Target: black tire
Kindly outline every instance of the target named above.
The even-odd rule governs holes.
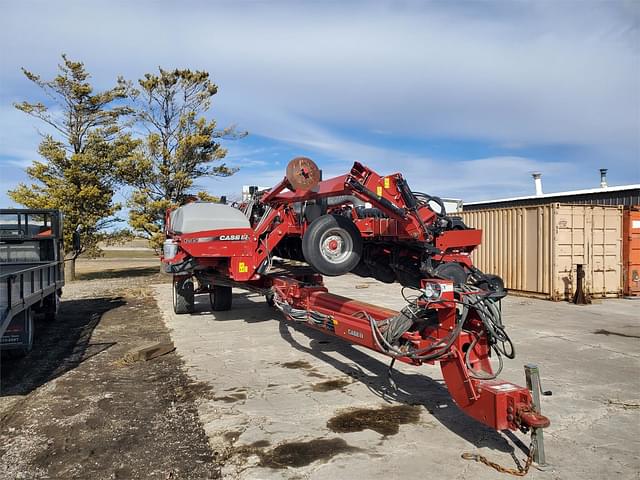
[[[194,310],[194,285],[191,277],[173,277],[173,306],[175,314],[181,314],[192,313]]]
[[[457,284],[466,284],[468,275],[463,266],[458,263],[454,262],[447,262],[439,265],[435,268],[434,272],[437,276],[441,278],[450,280]]]
[[[451,230],[465,230],[469,228],[464,222],[461,217],[453,216],[449,218],[449,224],[448,228]]]
[[[51,322],[56,320],[59,309],[60,297],[57,292],[45,298],[43,311],[45,320]]]
[[[503,298],[507,295],[507,291],[505,288],[503,279],[499,275],[485,274],[483,279],[478,282],[476,286],[481,289],[492,292],[490,296],[495,299]]]
[[[275,294],[271,291],[265,294],[265,300],[268,306],[272,308],[275,307],[275,298],[274,300]]]
[[[337,215],[323,215],[312,222],[302,238],[302,247],[305,260],[316,270],[320,273],[329,276],[338,276],[348,273],[357,266],[360,261],[362,253],[362,239],[359,231],[353,222],[348,218]]]
[[[232,287],[228,286],[215,285],[213,288],[213,292],[210,293],[210,298],[211,306],[213,311],[226,311],[231,309],[232,305]]]

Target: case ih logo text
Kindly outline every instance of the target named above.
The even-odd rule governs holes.
[[[249,239],[249,234],[235,234],[233,235],[229,235],[211,236],[205,237],[187,238],[182,241],[187,244],[194,243],[204,243],[214,241],[244,241]]]
[[[219,236],[219,240],[224,241],[244,241],[249,239],[249,235],[247,234],[243,234],[241,235],[237,234],[235,235],[223,235]]]
[[[364,336],[362,332],[350,329],[348,329],[347,332],[347,334],[355,337],[364,339]]]

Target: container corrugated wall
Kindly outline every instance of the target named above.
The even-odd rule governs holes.
[[[473,254],[474,264],[483,271],[499,275],[504,279],[506,287],[513,291],[558,300],[571,298],[576,289],[575,280],[576,265],[580,264],[585,267],[585,290],[595,297],[618,296],[622,293],[621,270],[622,207],[605,206],[562,205],[557,203],[537,206],[488,209],[461,213],[466,225],[483,230],[483,243]]]
[[[635,206],[625,210],[624,214],[623,233],[623,265],[624,293],[628,296],[640,296],[640,206]]]

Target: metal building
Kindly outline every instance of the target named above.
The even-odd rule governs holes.
[[[476,202],[464,203],[463,208],[464,211],[521,206],[526,206],[545,205],[553,203],[591,205],[606,205],[630,207],[636,205],[640,205],[640,184],[627,185],[610,187],[604,187],[572,191],[526,196]]]
[[[536,195],[465,203],[461,215],[467,225],[483,230],[483,243],[473,255],[475,264],[485,271],[504,277],[506,287],[516,292],[557,300],[571,298],[577,286],[578,269],[584,273],[584,287],[590,295],[602,297],[628,295],[638,287],[628,281],[638,276],[638,268],[627,253],[635,248],[623,248],[623,221],[623,212],[640,204],[640,184],[609,187],[606,178],[606,169],[601,169],[600,188],[543,194],[540,173],[533,173]]]

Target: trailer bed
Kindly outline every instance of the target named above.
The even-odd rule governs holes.
[[[39,304],[47,297],[63,287],[64,283],[63,274],[63,261],[58,261],[36,264],[32,263],[26,264],[15,263],[7,264],[0,264],[0,337],[4,333],[14,316],[26,309]]]

